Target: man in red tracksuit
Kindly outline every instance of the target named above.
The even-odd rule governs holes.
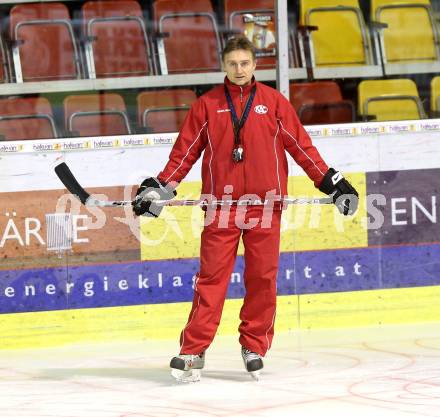
[[[222,55],[226,75],[224,85],[217,86],[199,98],[192,106],[170,154],[169,161],[157,178],[149,177],[139,187],[137,195],[142,197],[133,208],[136,215],[158,216],[161,208],[154,205],[154,199],[169,199],[175,195],[174,186],[182,181],[203,152],[202,175],[202,194],[221,200],[225,195],[232,200],[251,197],[263,200],[287,195],[288,164],[285,151],[291,155],[319,189],[332,197],[339,210],[346,215],[355,212],[357,204],[357,192],[340,173],[327,166],[312,143],[288,100],[277,91],[256,81],[253,75],[256,65],[254,47],[245,37],[236,37],[227,42]],[[246,369],[256,378],[263,365],[262,358],[270,347],[273,338],[276,307],[276,283],[279,253],[281,208],[277,204],[269,206],[235,206],[214,209],[202,232],[200,256],[200,269],[196,276],[193,303],[187,324],[181,334],[180,354],[171,360],[172,375],[181,381],[198,380],[204,364],[205,352],[213,340],[218,326],[240,239],[243,238],[245,267],[244,278],[246,293],[240,315],[239,340]]]

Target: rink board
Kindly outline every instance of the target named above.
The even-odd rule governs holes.
[[[0,307],[0,313],[18,313],[69,309],[77,309],[190,302],[193,298],[194,276],[198,269],[198,258],[81,266],[70,266],[68,270],[52,268],[6,271],[0,271],[0,291],[3,295]],[[281,253],[280,257],[277,287],[278,294],[282,296],[372,290],[440,285],[440,244],[420,244],[415,246],[397,246]],[[228,299],[242,299],[245,293],[243,256],[239,256],[232,273],[227,295]]]
[[[62,189],[51,168],[62,160],[68,162],[82,185],[108,199],[129,199],[137,183],[147,175],[156,174],[166,160],[174,135],[138,137],[74,139],[1,144],[0,153],[2,160],[0,182],[0,320],[3,333],[0,347],[7,348],[57,344],[82,340],[106,340],[130,338],[177,338],[190,310],[194,276],[198,270],[198,256],[203,214],[199,208],[167,208],[159,219],[134,219],[129,209],[85,209]],[[324,158],[344,173],[360,192],[360,209],[353,218],[345,218],[332,206],[292,206],[283,212],[278,290],[277,331],[324,327],[333,327],[438,320],[438,293],[440,286],[440,256],[438,212],[440,165],[440,122],[424,122],[318,127],[309,130]],[[243,293],[243,249],[240,245],[219,333],[236,334]],[[73,241],[71,250],[57,252],[49,249],[46,216],[65,211],[71,214]],[[290,159],[289,195],[317,197],[322,196]],[[200,188],[199,163],[178,188],[179,198],[197,198]]]
[[[89,309],[63,310],[47,312],[8,314],[0,314],[0,324],[2,331],[0,349],[7,349],[54,346],[68,343],[160,339],[174,339],[178,349],[178,339],[190,310],[190,303],[165,304]],[[279,296],[275,326],[275,332],[281,332],[323,328],[345,328],[391,324],[438,321],[440,306],[438,302],[440,295],[440,286],[424,287],[302,295]],[[226,300],[218,335],[238,335],[239,315],[241,300]]]

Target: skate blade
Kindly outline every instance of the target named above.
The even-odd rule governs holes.
[[[201,370],[199,369],[193,369],[186,371],[184,371],[176,369],[172,369],[171,371],[171,375],[177,380],[175,381],[186,383],[196,382],[200,381],[201,377]]]
[[[259,381],[260,377],[260,371],[258,370],[259,371],[255,371],[249,372],[251,376],[255,381]]]

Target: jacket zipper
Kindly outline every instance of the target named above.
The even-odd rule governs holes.
[[[246,178],[245,165],[245,161],[242,162],[243,181],[243,186],[242,191],[245,195],[247,187],[246,186]],[[242,109],[243,101],[243,89],[240,85],[240,94],[241,112],[243,112],[243,107]],[[242,146],[244,150],[244,141],[242,141]],[[241,132],[240,133],[241,135]]]

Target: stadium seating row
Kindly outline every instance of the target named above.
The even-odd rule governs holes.
[[[339,85],[333,81],[319,81],[311,83],[290,83],[290,100],[303,124],[307,125],[320,124],[345,123],[357,121],[376,121],[409,120],[423,119],[427,117],[416,84],[413,80],[402,78],[404,79],[368,80],[362,80],[357,87],[357,112],[354,104],[351,100],[343,99]],[[440,109],[440,75],[431,79],[431,115],[437,117]]]
[[[440,68],[440,56],[438,28],[430,0],[370,0],[370,24],[367,25],[357,0],[300,0],[300,22],[308,31],[310,53],[312,67],[333,69],[329,73],[335,77],[342,73],[335,66],[351,67],[352,74],[361,78],[378,75],[378,65],[384,75],[439,72]]]
[[[122,96],[114,93],[68,95],[63,102],[64,115],[63,128],[59,129],[55,121],[53,109],[47,98],[43,97],[10,98],[0,99],[0,137],[4,140],[17,140],[36,139],[79,136],[77,137],[132,134],[142,132],[157,132],[164,133],[177,131],[192,103],[197,97],[193,90],[179,89],[174,90],[146,91],[137,95],[137,122],[134,129],[128,117],[126,105]]]
[[[10,9],[8,38],[0,44],[0,82],[12,82],[115,77],[221,71],[220,51],[225,39],[235,33],[244,33],[257,46],[258,68],[274,68],[276,61],[276,41],[274,9],[274,0],[224,0],[225,25],[219,25],[210,0],[154,0],[152,22],[147,24],[140,3],[135,0],[96,0],[82,3],[80,24],[76,25],[65,5],[59,2],[17,4]],[[371,26],[367,27],[358,0],[301,0],[299,22],[290,21],[290,66],[307,66],[315,68],[331,68],[327,78],[336,78],[350,70],[352,76],[365,77],[407,73],[438,72],[440,67],[439,35],[430,0],[371,0]],[[337,71],[343,66],[346,72]]]
[[[0,134],[2,140],[17,140],[51,138],[63,136],[75,136],[82,137],[129,134],[143,132],[153,132],[162,133],[178,131],[188,110],[197,97],[191,89],[166,89],[162,90],[141,92],[137,97],[137,121],[135,129],[129,119],[125,102],[121,95],[115,93],[70,95],[64,99],[64,129],[58,129],[50,102],[45,98],[9,98],[0,100]],[[338,84],[333,81],[319,81],[311,83],[290,83],[291,102],[304,125],[318,124],[347,123],[359,120],[406,120],[421,119],[426,117],[415,83],[409,79],[390,79],[388,80],[362,80],[358,86],[358,98],[357,115],[354,102],[343,98]],[[440,76],[432,78],[432,110],[438,112],[440,108]]]

